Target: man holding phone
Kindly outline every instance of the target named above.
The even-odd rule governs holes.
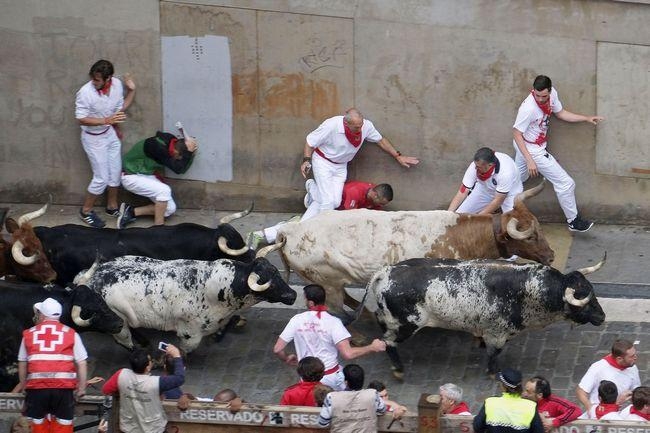
[[[108,380],[102,389],[102,394],[111,395],[119,393],[120,397],[120,418],[119,422],[120,430],[126,432],[139,431],[145,433],[164,433],[167,422],[160,398],[160,394],[170,389],[181,386],[185,379],[185,372],[180,352],[175,345],[160,342],[159,348],[173,358],[174,369],[172,373],[166,376],[151,376],[152,360],[150,355],[143,349],[134,349],[129,358],[131,369],[125,368],[118,371]]]

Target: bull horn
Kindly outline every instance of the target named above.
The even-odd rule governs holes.
[[[262,258],[264,257],[271,252],[275,251],[281,248],[285,245],[286,241],[286,238],[281,241],[276,243],[262,248],[256,253],[256,257],[254,258]]]
[[[518,220],[515,218],[511,218],[506,227],[506,231],[510,237],[516,240],[523,240],[529,237],[533,232],[533,228],[532,224],[527,230],[521,231],[517,229]]]
[[[21,227],[23,224],[28,222],[43,215],[46,212],[49,205],[49,202],[48,202],[38,210],[28,213],[25,214],[19,217],[17,221],[18,226]],[[51,195],[50,197],[50,202],[51,200]]]
[[[578,307],[584,307],[590,300],[592,296],[590,292],[585,298],[581,299],[577,299],[574,297],[575,291],[572,287],[566,287],[565,292],[563,299],[571,305]]]
[[[545,181],[544,177],[541,182],[537,185],[534,187],[524,191],[518,194],[515,198],[515,202],[523,202],[527,199],[535,196],[541,192],[544,187],[546,179]]]
[[[224,236],[220,236],[218,240],[218,245],[220,249],[220,250],[229,255],[234,256],[238,256],[243,254],[247,252],[249,249],[247,245],[239,249],[233,249],[229,248],[227,244],[227,240]]]
[[[261,285],[259,284],[258,283],[260,277],[257,273],[253,272],[252,271],[248,278],[248,284],[251,290],[257,292],[262,292],[266,290],[270,287],[271,284],[271,280],[266,283]]]
[[[24,266],[28,266],[33,264],[36,262],[38,255],[34,254],[30,256],[26,256],[23,254],[24,244],[18,240],[13,243],[12,249],[12,255],[14,260],[19,264]]]
[[[88,319],[85,320],[80,318],[81,311],[81,307],[77,305],[73,305],[71,311],[71,317],[73,321],[77,326],[82,327],[86,327],[90,326],[90,322],[92,322]]]
[[[73,283],[76,285],[86,285],[90,280],[93,276],[96,270],[99,265],[99,256],[89,269],[88,269],[82,273],[80,273],[74,278]]]
[[[581,268],[576,271],[580,272],[584,275],[595,272],[596,271],[600,269],[604,264],[607,256],[606,251],[602,260],[596,264],[590,267]]]
[[[254,206],[254,202],[251,202],[251,205],[246,209],[240,212],[234,213],[223,217],[219,220],[219,224],[226,224],[230,223],[230,222],[243,217],[247,215],[253,210]]]

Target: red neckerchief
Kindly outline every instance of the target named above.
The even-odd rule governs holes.
[[[607,404],[601,403],[596,407],[595,412],[597,419],[599,419],[603,416],[609,413],[614,412],[618,412],[620,407],[616,404]]]
[[[634,414],[639,416],[643,418],[647,421],[650,421],[650,414],[646,414],[639,411],[636,408],[632,407],[631,406],[630,413],[630,414]]]
[[[549,98],[545,104],[543,104],[539,103],[535,97],[534,91],[532,89],[531,91],[532,96],[533,94],[533,98],[537,105],[543,112],[545,115],[549,115],[550,116],[552,112],[550,102],[550,92],[549,94]]]
[[[454,409],[447,413],[450,414],[459,414],[463,412],[470,412],[469,408],[465,402],[460,402]]]
[[[603,358],[608,364],[617,369],[622,371],[626,369],[628,367],[621,367],[617,362],[611,353]]]
[[[484,173],[480,173],[477,169],[477,176],[481,181],[485,181],[489,179],[495,171],[496,165],[495,163],[494,165]]]
[[[348,126],[344,119],[343,118],[343,123],[345,135],[350,144],[354,146],[355,147],[359,147],[362,142],[362,134],[360,129],[359,132],[352,132]]]
[[[100,95],[106,95],[109,93],[111,86],[112,82],[112,78],[108,80],[107,80],[102,88],[97,90]]]
[[[169,143],[168,148],[168,152],[169,156],[173,157],[174,156],[175,146],[177,142],[177,140],[176,138],[172,138]]]
[[[326,305],[316,305],[308,308],[311,311],[315,311],[318,313],[316,314],[319,319],[321,318],[321,313],[328,310]]]

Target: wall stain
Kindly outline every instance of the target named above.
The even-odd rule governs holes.
[[[337,84],[328,80],[318,80],[306,79],[302,73],[284,74],[262,71],[260,75],[261,101],[261,113],[266,117],[309,117],[320,120],[339,112],[339,98]]]

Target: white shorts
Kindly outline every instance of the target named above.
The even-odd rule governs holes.
[[[87,189],[89,193],[96,195],[102,194],[107,187],[119,187],[122,167],[121,156],[121,143],[113,127],[110,127],[106,133],[99,135],[92,135],[82,131],[81,134],[81,140],[83,148],[87,155],[93,172],[93,177]]]
[[[154,175],[134,174],[123,174],[121,179],[123,187],[131,193],[149,198],[152,202],[167,202],[167,207],[163,217],[168,217],[176,211],[176,205],[172,197],[171,188],[166,184],[162,182]]]

